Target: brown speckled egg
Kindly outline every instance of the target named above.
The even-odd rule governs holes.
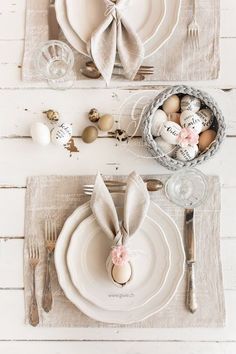
[[[108,131],[111,130],[114,124],[114,120],[113,116],[109,114],[104,114],[106,115],[101,116],[98,122],[98,126],[100,130],[104,131]]]
[[[91,143],[96,140],[96,139],[98,136],[98,131],[96,127],[92,126],[89,126],[85,128],[82,134],[82,140],[86,143]]]
[[[210,129],[207,130],[200,134],[199,139],[199,149],[201,152],[207,149],[211,143],[215,140],[216,136],[216,132],[214,130]]]

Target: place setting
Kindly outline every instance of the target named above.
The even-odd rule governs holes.
[[[76,81],[102,81],[108,86],[113,82],[130,81],[197,80],[217,79],[219,71],[219,0],[210,1],[207,7],[204,0],[139,0],[44,0],[36,3],[31,0],[27,1],[26,23],[26,34],[22,75],[24,81],[46,81],[52,89],[68,89],[75,85]]]

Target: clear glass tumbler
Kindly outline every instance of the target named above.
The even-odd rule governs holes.
[[[167,181],[165,185],[165,193],[169,200],[182,207],[187,208],[194,208],[198,206],[205,200],[207,193],[207,182],[204,174],[198,170],[193,168],[183,168],[183,169],[173,174]]]
[[[66,43],[56,40],[51,40],[44,43],[36,50],[34,59],[35,67],[37,71],[43,78],[47,80],[50,87],[54,89],[66,89],[72,87],[75,80],[73,70],[74,61],[74,57],[73,53],[71,49]]]

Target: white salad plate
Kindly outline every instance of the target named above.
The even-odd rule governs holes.
[[[71,216],[67,219],[59,236],[55,250],[55,262],[59,283],[64,292],[65,296],[80,310],[89,317],[101,322],[119,324],[128,324],[141,321],[160,311],[168,305],[173,298],[184,275],[185,260],[185,256],[182,239],[179,231],[174,221],[158,206],[151,201],[148,212],[148,216],[154,220],[158,220],[158,225],[164,230],[170,250],[171,262],[167,278],[164,285],[157,295],[142,306],[129,311],[110,311],[100,308],[89,301],[82,296],[73,284],[68,270],[66,257],[72,235],[80,223],[91,214],[89,202],[77,208]]]
[[[165,0],[164,15],[161,21],[157,24],[155,32],[154,30],[145,31],[150,33],[153,32],[148,41],[144,43],[145,54],[145,58],[149,57],[159,50],[169,39],[173,34],[176,27],[178,23],[181,5],[181,0]],[[73,28],[68,18],[69,14],[66,4],[66,0],[56,0],[55,5],[56,13],[58,22],[66,38],[71,45],[79,52],[89,57],[90,57],[87,48],[87,44],[77,33],[78,29],[74,25],[75,31]],[[144,2],[148,3],[150,8],[150,2],[146,0]],[[154,2],[160,4],[160,1],[154,0]],[[138,13],[141,13],[138,6],[137,7]],[[82,23],[86,21],[86,19],[82,19]],[[145,23],[145,28],[149,28]],[[149,26],[149,21],[147,21],[148,26]],[[79,24],[80,19],[79,17],[78,22]],[[85,38],[87,36],[81,35]],[[158,9],[158,15],[160,12]],[[70,19],[72,20],[70,15]],[[161,17],[159,14],[159,18]],[[72,22],[74,23],[74,19]]]
[[[72,235],[67,254],[67,263],[72,282],[83,297],[99,307],[108,310],[120,311],[131,310],[144,305],[148,301],[159,292],[164,285],[167,278],[170,267],[170,250],[164,233],[160,226],[150,218],[146,217],[140,229],[131,237],[127,246],[131,256],[133,275],[132,280],[123,287],[118,287],[111,281],[106,268],[106,260],[111,250],[112,244],[111,240],[106,236],[93,215],[82,221]]]
[[[165,15],[165,0],[131,0],[127,3],[127,7],[122,8],[122,14],[126,20],[139,35],[142,42],[145,43],[153,37],[157,31]],[[98,28],[105,18],[106,6],[104,0],[65,0],[68,20],[72,28],[81,39],[86,43],[89,41],[93,32]]]

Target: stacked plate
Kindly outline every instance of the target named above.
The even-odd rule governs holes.
[[[136,31],[140,37],[144,45],[145,51],[145,59],[152,55],[161,48],[172,35],[178,23],[181,4],[181,0],[129,0],[126,7],[124,8],[123,13],[128,22]],[[79,52],[89,57],[87,45],[92,34],[99,26],[103,21],[106,15],[106,8],[104,0],[56,0],[55,6],[58,22],[65,36],[70,44]]]
[[[89,203],[79,206],[65,223],[57,242],[55,253],[55,262],[59,283],[68,299],[80,310],[93,319],[103,322],[121,324],[126,324],[141,321],[164,308],[171,300],[175,294],[184,272],[185,256],[181,236],[175,222],[161,209],[151,201],[147,216],[141,227],[129,243],[129,249],[132,259],[134,273],[132,281],[122,288],[115,286],[109,278],[106,269],[106,260],[111,248],[111,242],[102,231],[91,212]],[[118,212],[122,214],[122,195],[113,195]]]

